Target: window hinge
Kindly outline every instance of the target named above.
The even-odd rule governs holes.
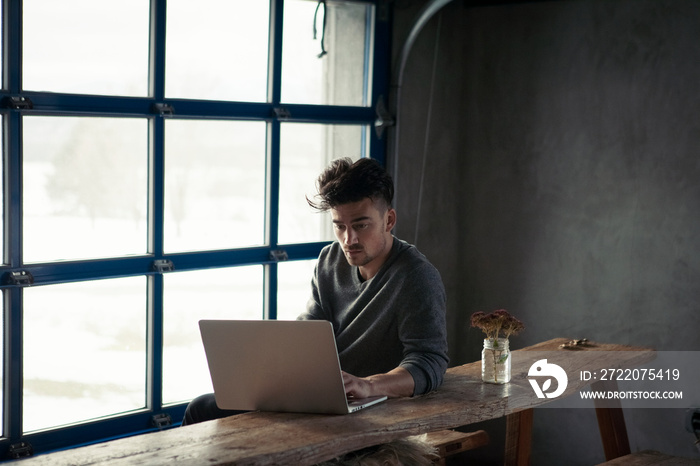
[[[18,443],[10,445],[8,455],[10,459],[17,459],[29,457],[33,455],[34,453],[32,445],[29,442],[23,441]]]
[[[290,110],[284,107],[276,107],[273,109],[276,117],[281,120],[288,120],[291,116]]]
[[[152,416],[151,421],[152,426],[161,429],[172,426],[172,419],[170,415],[166,413],[163,413]]]
[[[154,103],[152,106],[152,112],[158,114],[162,116],[172,116],[174,113],[174,109],[170,104],[162,103]]]
[[[380,96],[378,102],[376,106],[376,112],[377,118],[375,121],[375,130],[378,138],[381,139],[383,135],[385,129],[389,127],[394,126],[395,122],[393,117],[388,110],[385,103],[383,96]]]
[[[34,279],[32,275],[29,271],[23,270],[19,271],[12,271],[5,273],[2,280],[3,284],[7,285],[26,286],[34,284]]]
[[[174,265],[172,261],[167,259],[163,259],[159,260],[154,260],[151,267],[153,271],[160,273],[169,272],[174,271]]]
[[[5,98],[4,106],[9,108],[21,110],[32,109],[33,105],[32,101],[28,98],[23,96],[9,96]]]
[[[269,256],[270,260],[276,262],[287,261],[288,259],[288,255],[286,251],[282,249],[277,249],[279,250],[274,250],[270,251]]]

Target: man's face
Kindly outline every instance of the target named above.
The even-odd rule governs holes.
[[[350,264],[359,267],[361,275],[366,279],[372,278],[387,258],[392,246],[392,237],[391,232],[396,220],[396,215],[394,209],[386,208],[383,202],[366,198],[361,201],[343,204],[331,209],[331,213],[335,235],[343,249],[347,260]]]

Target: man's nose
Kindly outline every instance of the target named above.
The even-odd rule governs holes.
[[[345,243],[349,245],[350,245],[354,244],[358,242],[358,238],[357,233],[352,228],[348,228],[346,231],[345,238]]]

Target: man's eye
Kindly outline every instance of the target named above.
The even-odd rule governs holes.
[[[334,224],[334,228],[337,230],[342,230],[344,229],[344,225],[336,224]]]
[[[361,230],[365,229],[370,225],[368,224],[357,224],[353,226],[357,230]]]

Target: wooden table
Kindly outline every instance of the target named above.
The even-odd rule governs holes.
[[[481,381],[481,361],[448,369],[443,385],[439,390],[413,398],[394,399],[349,415],[321,415],[255,412],[200,424],[126,438],[22,460],[23,465],[88,465],[93,464],[128,465],[176,463],[186,465],[262,465],[281,464],[310,465],[362,448],[389,442],[399,438],[439,430],[458,427],[507,416],[506,464],[529,464],[533,408],[553,400],[536,398],[527,377],[528,368],[542,355],[538,351],[559,351],[573,355],[575,351],[589,351],[620,352],[614,364],[621,367],[632,367],[652,360],[656,356],[652,349],[595,343],[575,350],[561,349],[560,345],[570,340],[562,338],[552,340],[517,351],[511,383],[504,385],[487,384]],[[609,459],[625,454],[627,436],[621,411],[599,408],[599,422],[604,444],[608,441],[614,448]],[[596,363],[600,367],[579,367],[572,356],[571,362],[562,365],[569,373],[611,367],[612,362],[601,356]],[[570,380],[564,396],[573,394],[590,382]]]

